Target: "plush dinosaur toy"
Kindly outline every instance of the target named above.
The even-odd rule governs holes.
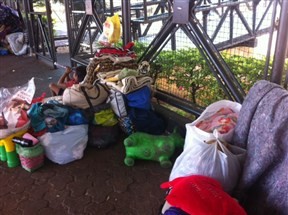
[[[174,132],[167,136],[163,135],[153,135],[141,132],[136,132],[132,134],[124,140],[124,144],[126,149],[126,156],[123,162],[128,166],[134,166],[134,160],[137,159],[150,160],[159,161],[161,166],[165,168],[172,166],[172,162],[169,159],[173,154],[176,147],[183,147],[184,143],[184,139],[174,130]]]

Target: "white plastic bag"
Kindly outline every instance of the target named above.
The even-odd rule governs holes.
[[[231,101],[227,100],[220,100],[208,106],[196,120],[189,124],[186,124],[186,136],[185,140],[184,149],[190,145],[193,145],[194,141],[195,134],[200,137],[195,138],[205,140],[207,141],[215,138],[212,132],[210,133],[204,131],[196,127],[196,126],[201,120],[206,119],[213,115],[214,114],[219,110],[222,108],[229,108],[235,112],[235,113],[239,114],[242,105],[236,102]],[[222,140],[227,142],[231,142],[234,131],[234,129],[232,129],[227,133],[222,134],[218,133],[218,137]]]
[[[210,117],[222,108],[229,108],[238,114],[241,108],[241,104],[226,100],[221,100],[208,106],[204,111],[199,118],[191,123],[186,124],[186,134],[183,152],[178,157],[175,162],[169,178],[170,181],[178,177],[193,175],[202,175],[211,177],[219,181],[222,185],[225,191],[228,192],[232,191],[236,184],[245,158],[246,150],[226,143],[231,142],[234,130],[233,128],[227,133],[220,134],[217,130],[210,133],[196,127],[197,124],[202,120]]]
[[[34,78],[31,78],[26,84],[19,86],[18,86],[11,88],[5,88],[1,87],[0,90],[0,110],[1,112],[8,108],[12,100],[19,100],[24,102],[28,104],[31,104],[33,98],[36,90],[36,87],[34,82]]]
[[[30,124],[30,121],[27,116],[26,112],[30,105],[34,96],[36,89],[33,77],[27,83],[23,85],[10,88],[5,88],[1,87],[0,90],[0,139],[4,138],[12,134],[22,130],[27,130]]]
[[[195,135],[193,146],[187,148],[180,154],[176,160],[172,170],[170,176],[169,180],[171,181],[176,178],[185,176],[194,175],[202,175],[206,176],[211,177],[219,181],[222,185],[225,191],[229,193],[233,190],[238,180],[238,178],[241,172],[241,168],[245,158],[246,150],[230,144],[221,142],[218,138],[203,140],[201,136]],[[217,136],[217,132],[215,129],[214,135]]]
[[[88,125],[84,124],[82,125],[70,126],[63,130],[58,132],[52,133],[47,133],[39,138],[44,148],[46,157],[50,160],[56,163],[60,164],[64,164],[83,158],[84,151],[87,145],[88,137]]]
[[[11,49],[15,55],[20,56],[18,55],[23,55],[27,53],[27,47],[28,49],[27,40],[27,36],[25,36],[25,34],[21,32],[16,32],[14,33],[13,33],[6,35],[6,39],[8,42],[11,48]]]

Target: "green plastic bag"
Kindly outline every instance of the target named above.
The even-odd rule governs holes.
[[[32,147],[23,147],[19,145],[16,144],[16,150],[18,154],[24,157],[28,158],[35,157],[44,153],[44,150],[42,145],[40,144],[38,144]]]

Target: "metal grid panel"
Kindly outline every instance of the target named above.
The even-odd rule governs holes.
[[[195,9],[197,18],[219,51],[222,50],[221,54],[244,89],[246,93],[257,80],[265,78],[268,79],[271,72],[271,62],[267,67],[266,62],[269,62],[269,55],[274,53],[273,48],[274,44],[269,44],[269,39],[273,37],[275,40],[275,26],[272,25],[279,19],[280,9],[280,5],[275,1],[260,1],[258,5],[253,1],[241,1],[225,6],[217,1],[217,6],[210,4],[210,10],[206,3],[205,8],[201,6]],[[201,55],[194,50],[197,46],[180,28],[175,34],[176,51],[165,55],[170,55],[167,62],[163,62],[163,54],[172,47],[171,40],[166,44],[159,55],[155,58],[155,62],[160,62],[164,70],[158,74],[157,82],[157,88],[166,93],[197,104],[205,106],[214,101],[228,98],[218,84],[217,79],[212,73],[208,73],[209,67]],[[194,72],[188,69],[195,59],[197,55],[198,65],[194,65]],[[179,59],[181,59],[183,67],[179,68]],[[211,95],[211,87],[214,88]],[[196,53],[191,57],[189,54]],[[200,76],[202,80],[196,79]],[[199,81],[202,85],[196,84]],[[196,88],[198,88],[198,92],[194,90]]]

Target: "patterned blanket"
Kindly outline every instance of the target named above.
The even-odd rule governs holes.
[[[234,131],[233,142],[238,146],[247,149],[247,155],[242,174],[237,187],[236,193],[242,202],[248,213],[252,215],[288,215],[288,121],[288,92],[279,85],[262,80],[257,82],[250,90],[242,105],[237,124]]]

